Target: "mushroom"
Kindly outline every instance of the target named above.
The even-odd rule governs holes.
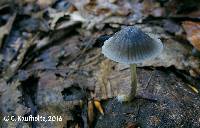
[[[129,64],[130,65],[131,75],[131,92],[127,98],[129,98],[125,100],[131,101],[136,96],[137,84],[136,64],[141,63],[147,60],[154,58],[160,54],[163,48],[163,46],[162,42],[158,39],[149,34],[149,35],[145,33],[138,28],[136,27],[130,26],[124,28],[105,41],[103,46],[102,47],[102,53],[108,58],[114,61],[125,64]]]

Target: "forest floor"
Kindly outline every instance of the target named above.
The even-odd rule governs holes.
[[[0,126],[3,128],[60,128],[85,128],[89,127],[102,128],[153,128],[157,127],[164,128],[174,127],[195,128],[200,127],[200,96],[199,96],[200,84],[200,2],[193,0],[128,0],[119,1],[115,0],[34,0],[0,0],[0,120]],[[129,65],[120,64],[106,58],[101,52],[101,48],[105,40],[125,26],[135,26],[147,33],[155,34],[163,42],[164,48],[161,54],[156,58],[137,65],[138,85],[136,98],[131,102],[124,102],[120,99],[130,94],[130,72]],[[27,117],[31,115],[36,117],[39,115],[48,119],[52,116],[56,119],[61,119],[54,121],[51,119],[48,121],[4,121],[11,116],[20,117]]]

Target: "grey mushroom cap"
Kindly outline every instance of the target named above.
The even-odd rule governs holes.
[[[105,41],[103,46],[102,47],[102,53],[108,58],[114,61],[121,63],[128,64],[132,64],[141,63],[146,60],[154,58],[160,54],[163,48],[163,46],[162,42],[158,39],[152,36],[145,33],[138,28],[132,26],[130,27],[126,27],[121,30],[113,35],[112,37]]]

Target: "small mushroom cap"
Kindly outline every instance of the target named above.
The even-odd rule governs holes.
[[[113,35],[112,37],[105,41],[105,42],[102,48],[102,53],[108,58],[112,60],[120,63],[129,64],[141,63],[146,60],[153,58],[160,54],[163,48],[163,46],[162,42],[158,39],[152,36],[153,35],[148,35],[143,32],[138,28],[131,26],[133,27],[126,27]]]

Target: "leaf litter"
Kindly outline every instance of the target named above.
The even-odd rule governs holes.
[[[47,116],[54,115],[63,117],[62,122],[1,122],[2,127],[88,127],[122,127],[126,126],[143,127],[163,127],[167,126],[176,127],[184,126],[199,127],[199,97],[198,93],[200,88],[198,83],[200,71],[199,56],[193,56],[192,50],[193,46],[198,50],[198,23],[194,20],[198,20],[199,6],[195,5],[195,0],[188,3],[185,0],[181,5],[179,0],[173,1],[132,1],[96,0],[78,1],[52,0],[47,2],[43,0],[30,0],[26,1],[16,1],[15,4],[20,8],[17,12],[9,15],[8,21],[0,27],[1,61],[0,72],[1,78],[0,83],[1,117],[8,115],[19,115],[24,116],[32,114]],[[130,89],[130,82],[129,67],[126,65],[121,65],[106,59],[101,53],[100,47],[103,42],[96,41],[103,35],[108,35],[107,38],[126,25],[134,25],[146,32],[155,34],[161,39],[164,44],[164,50],[160,56],[150,61],[138,65],[138,79],[139,85],[137,97],[134,103],[125,104],[120,102],[120,96],[124,96],[128,94]],[[3,14],[0,18],[0,23],[6,18]],[[179,5],[178,10],[173,7],[178,3]],[[9,6],[12,4],[5,2]],[[185,12],[184,8],[189,8]],[[186,82],[183,78],[188,78]]]

